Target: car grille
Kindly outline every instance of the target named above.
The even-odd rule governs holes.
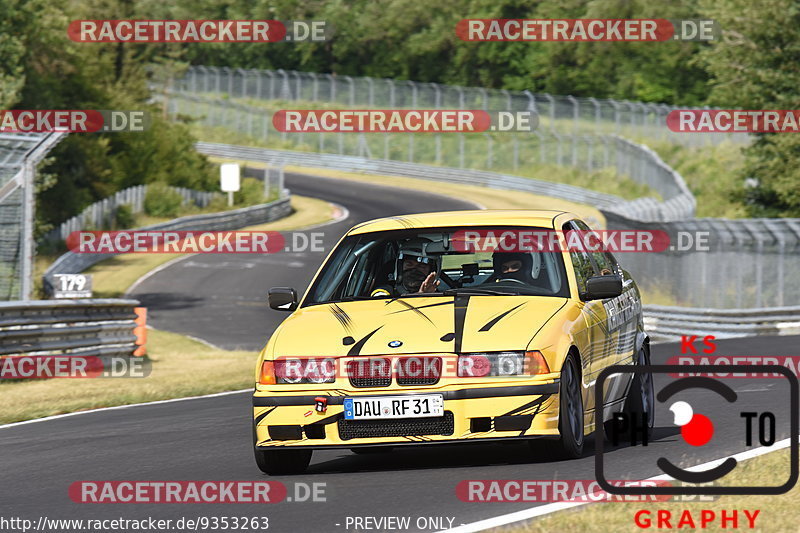
[[[391,361],[387,358],[372,358],[368,359],[353,360],[347,362],[347,372],[349,379],[351,385],[356,388],[383,387],[388,387],[391,383]]]
[[[398,365],[397,384],[403,386],[426,385],[434,385],[438,382],[442,372],[442,359],[438,357],[411,357],[409,358],[401,358]]]
[[[435,435],[452,435],[454,431],[454,417],[452,412],[446,410],[443,417],[397,419],[393,420],[351,420],[339,419],[338,424],[339,436],[341,440],[349,440],[359,438],[412,436]]]

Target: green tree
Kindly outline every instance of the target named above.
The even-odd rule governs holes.
[[[723,42],[703,51],[700,58],[712,76],[712,87],[709,104],[727,108],[760,109],[800,109],[800,71],[797,67],[800,62],[800,6],[792,0],[764,0],[756,4],[743,0],[707,0],[701,5],[704,15],[718,21],[723,29]],[[758,134],[756,142],[746,150],[747,162],[741,178],[741,188],[733,193],[748,202],[752,214],[758,216],[800,216],[800,138],[796,133]]]

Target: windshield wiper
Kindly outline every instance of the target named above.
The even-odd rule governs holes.
[[[468,295],[519,295],[519,293],[476,288],[465,287],[463,288],[454,288],[443,291],[443,294],[447,296]]]
[[[350,301],[366,300],[379,299],[383,297],[379,296],[344,296],[346,297],[342,297],[339,301],[345,302]]]

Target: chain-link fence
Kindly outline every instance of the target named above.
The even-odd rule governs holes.
[[[87,229],[109,229],[114,226],[118,211],[122,205],[129,206],[131,214],[144,213],[145,198],[147,194],[148,185],[139,185],[124,189],[107,198],[89,205],[79,214],[65,221],[44,235],[43,241],[50,242],[65,241],[70,233]],[[183,205],[190,204],[200,207],[207,207],[215,196],[222,197],[221,193],[208,192],[176,187],[169,187],[169,189],[180,194],[183,200]]]
[[[694,307],[726,309],[777,307],[793,305],[800,301],[800,219],[744,219],[734,220],[706,218],[666,223],[650,223],[634,222],[613,216],[608,217],[608,226],[618,229],[654,230],[666,231],[670,236],[671,249],[660,253],[623,253],[616,255],[623,266],[630,271],[652,299],[671,305]]]
[[[42,242],[52,242],[65,241],[70,233],[90,229],[108,229],[115,226],[115,218],[120,207],[124,205],[129,206],[131,214],[135,214],[145,212],[145,201],[148,185],[138,185],[121,190],[109,197],[88,206],[80,213],[58,225],[42,237]],[[284,197],[282,169],[268,168],[244,168],[243,177],[251,177],[263,182],[265,199]],[[169,186],[168,189],[177,193],[183,198],[183,205],[192,205],[202,208],[208,207],[215,198],[223,198],[223,193],[219,192],[200,191],[186,188]]]
[[[33,238],[34,216],[34,182],[36,166],[48,152],[65,134],[61,133],[38,134],[2,133],[0,137],[0,300],[29,299],[32,287],[34,245]]]
[[[214,99],[190,94],[172,93],[167,103],[169,117],[191,116],[205,125],[234,131],[245,136],[253,143],[284,148],[289,147],[303,151],[355,156],[371,159],[426,164],[453,168],[515,173],[521,169],[545,165],[567,166],[589,171],[610,170],[607,179],[628,178],[647,186],[661,198],[642,198],[632,203],[619,199],[620,213],[630,218],[647,221],[680,220],[693,217],[695,212],[695,200],[681,176],[666,164],[651,149],[614,135],[599,135],[538,130],[528,134],[474,134],[448,133],[444,134],[378,133],[291,133],[276,131],[272,123],[272,113],[267,109],[221,99]],[[553,184],[552,194],[559,197],[559,189]]]
[[[556,95],[526,91],[512,91],[398,80],[279,70],[256,70],[219,67],[193,66],[174,86],[177,92],[222,96],[231,99],[281,100],[303,103],[300,107],[317,107],[321,104],[335,104],[340,107],[442,109],[472,109],[518,111],[536,111],[540,118],[540,128],[551,132],[613,134],[635,139],[659,139],[690,146],[706,146],[728,140],[735,142],[750,142],[748,134],[708,133],[678,133],[667,129],[666,118],[670,112],[681,108],[662,104]]]
[[[706,236],[708,248],[649,253],[620,254],[620,262],[636,276],[651,302],[697,307],[756,308],[790,305],[800,297],[800,219],[758,220],[693,219],[695,201],[681,177],[648,148],[620,137],[660,139],[700,146],[725,140],[748,142],[747,135],[671,133],[666,127],[665,116],[675,108],[660,105],[512,92],[296,72],[193,67],[178,85],[178,92],[167,94],[167,108],[171,116],[190,115],[208,126],[225,128],[246,137],[252,144],[316,152],[319,158],[360,158],[364,168],[386,164],[418,166],[420,177],[452,179],[461,172],[460,181],[495,187],[519,189],[514,176],[502,175],[537,164],[572,166],[586,170],[613,169],[615,176],[626,176],[659,192],[661,199],[643,198],[610,206],[592,201],[608,215],[610,228],[657,229],[666,230],[677,244],[680,235]],[[299,108],[327,107],[430,108],[533,110],[540,114],[542,127],[532,134],[465,134],[427,135],[281,133],[272,128],[271,113],[287,106],[289,101]],[[568,194],[554,185],[551,196]],[[392,169],[398,173],[409,172],[409,168]],[[281,158],[276,149],[268,157]]]

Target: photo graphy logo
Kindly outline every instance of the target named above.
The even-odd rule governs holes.
[[[798,379],[789,369],[779,365],[748,365],[748,373],[766,375],[777,383],[783,382],[788,385],[788,394],[783,387],[774,389],[775,395],[769,405],[789,406],[787,410],[772,410],[746,403],[748,396],[737,393],[731,386],[706,375],[698,375],[670,380],[668,384],[655,391],[655,408],[662,404],[672,412],[671,424],[680,429],[680,441],[694,448],[701,448],[714,442],[714,438],[723,428],[734,431],[739,444],[746,450],[776,445],[776,427],[789,427],[791,463],[786,481],[780,485],[769,484],[745,486],[721,485],[694,485],[654,487],[628,487],[612,484],[607,478],[606,452],[603,431],[597,432],[595,443],[595,476],[602,489],[614,494],[697,494],[720,495],[781,494],[787,492],[796,484],[798,477]],[[641,451],[647,447],[659,470],[673,479],[689,484],[706,484],[720,481],[737,468],[737,460],[731,456],[704,470],[684,469],[676,464],[683,454],[673,452],[673,457],[660,456],[659,447],[648,441],[645,418],[626,413],[616,413],[610,424],[610,439],[613,444],[625,439]],[[673,376],[687,372],[689,367],[693,373],[707,374],[718,372],[741,372],[741,367],[733,365],[649,365],[635,366],[615,365],[603,370],[597,378],[595,405],[604,405],[604,389],[612,387],[610,378],[627,375],[647,374]],[[595,422],[599,427],[603,425],[602,410],[597,410]],[[780,480],[779,472],[773,472],[769,479]],[[723,405],[722,411],[712,409],[717,404]],[[689,394],[690,400],[680,398],[682,393]],[[732,420],[731,413],[737,414]]]

